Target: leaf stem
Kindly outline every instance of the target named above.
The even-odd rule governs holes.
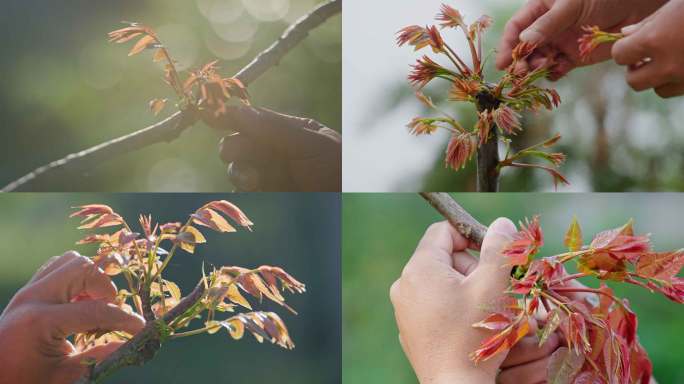
[[[562,284],[566,282],[584,277],[590,276],[590,274],[586,273],[577,273],[575,274],[569,275],[557,280],[552,281],[547,284],[550,286]]]
[[[162,263],[162,264],[152,279],[156,279],[168,265],[170,261],[173,257],[178,247],[179,242],[175,242],[171,249],[169,253]],[[193,219],[192,215],[185,224],[179,229],[179,233],[180,233],[191,224]]]
[[[174,339],[192,336],[201,334],[217,328],[220,328],[220,325],[216,325],[212,326],[205,326],[205,327],[189,331],[183,332],[175,333],[170,336],[170,339]]]

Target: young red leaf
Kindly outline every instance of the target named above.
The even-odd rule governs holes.
[[[84,224],[78,227],[78,229],[92,229],[108,227],[122,225],[123,221],[121,217],[117,214],[104,214],[99,216],[94,216],[92,220],[88,221],[88,219],[84,220]]]
[[[669,281],[674,277],[679,274],[684,264],[684,250],[678,250],[678,251],[659,253],[650,253],[643,255],[640,257],[636,266],[636,273],[637,273],[646,277],[665,281]]]
[[[87,217],[91,215],[95,215],[112,214],[114,213],[111,207],[106,205],[98,204],[92,204],[90,205],[86,205],[77,207],[73,207],[76,209],[80,209],[78,211],[73,213],[69,216],[70,218],[77,217]]]
[[[146,35],[140,39],[133,47],[129,53],[128,56],[132,56],[137,54],[141,52],[149,47],[154,45],[156,41],[156,40],[153,36],[149,35]]]
[[[212,209],[208,208],[204,208],[199,210],[194,214],[192,216],[193,222],[199,225],[205,226],[219,232],[234,232],[237,230],[232,226],[220,215]]]
[[[182,232],[176,235],[176,240],[179,241],[179,246],[184,250],[190,253],[194,253],[196,243],[197,244],[201,244],[206,242],[206,239],[199,230],[191,226],[186,226]]]
[[[247,228],[251,230],[250,226],[254,225],[244,213],[235,205],[225,200],[215,201],[208,203],[205,207],[213,208],[221,212],[236,222],[240,225]]]
[[[536,254],[543,245],[543,233],[539,224],[539,217],[535,216],[531,221],[526,221],[525,224],[520,223],[520,230],[514,237],[513,241],[503,250],[503,254],[509,258],[510,266],[526,265],[530,262],[532,257]]]
[[[510,326],[512,322],[510,318],[504,314],[500,313],[495,313],[489,315],[483,320],[477,323],[473,324],[473,328],[478,328],[485,329],[493,331],[501,331],[505,329]]]
[[[650,250],[650,240],[648,236],[635,236],[633,229],[633,221],[630,221],[623,226],[619,228],[601,232],[593,239],[589,247],[597,253],[607,253],[611,257],[619,260],[626,259],[630,262],[636,262],[640,256]]]
[[[454,28],[460,26],[464,27],[465,25],[463,17],[459,11],[448,5],[442,4],[440,12],[435,19],[442,22],[441,25],[444,28],[449,27]]]
[[[668,298],[673,301],[684,305],[684,279],[676,277],[671,279],[670,284],[665,286],[660,289],[663,294]]]
[[[530,269],[526,275],[522,280],[518,280],[514,278],[511,278],[511,292],[515,294],[528,295],[536,284],[540,277],[539,273]]]
[[[529,333],[529,323],[526,318],[522,318],[509,326],[501,332],[487,339],[481,344],[479,349],[474,352],[470,355],[471,360],[476,363],[487,360],[499,353],[509,350],[521,339]]]
[[[463,168],[476,152],[477,147],[472,135],[467,133],[454,133],[452,136],[447,148],[445,160],[445,166],[450,167],[455,170]]]

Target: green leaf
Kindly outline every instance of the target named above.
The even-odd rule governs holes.
[[[568,230],[565,235],[564,244],[571,252],[575,252],[580,250],[583,244],[582,233],[581,229],[576,217],[573,217],[573,220]]]

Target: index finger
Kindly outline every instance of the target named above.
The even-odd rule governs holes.
[[[432,262],[436,261],[452,267],[454,266],[452,256],[453,252],[463,251],[468,249],[469,241],[445,220],[431,225],[427,230],[418,245],[410,262],[419,263]]]
[[[143,318],[136,314],[126,312],[121,308],[113,304],[98,300],[88,300],[64,304],[53,304],[44,308],[47,319],[54,327],[55,336],[62,338],[79,332],[102,331],[123,331],[133,335],[137,333],[144,328],[145,322]]]
[[[634,65],[648,57],[649,57],[649,53],[645,39],[646,34],[641,32],[646,28],[643,28],[635,33],[629,35],[618,41],[613,45],[611,53],[614,60],[618,65],[630,66]]]
[[[548,9],[541,0],[531,0],[515,13],[511,19],[506,24],[501,41],[497,50],[496,66],[499,70],[503,70],[512,63],[512,51],[519,42],[519,34],[533,24],[538,18],[546,13]]]
[[[93,299],[113,300],[116,297],[117,291],[116,287],[110,278],[88,258],[83,256],[78,255],[69,261],[42,278],[30,287],[32,300],[54,303],[67,303],[79,295],[84,293]]]

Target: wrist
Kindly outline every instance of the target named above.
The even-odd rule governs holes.
[[[496,372],[489,372],[483,369],[471,368],[453,369],[447,372],[442,372],[431,377],[424,378],[420,380],[420,384],[459,384],[463,383],[474,384],[494,384],[496,381]]]

